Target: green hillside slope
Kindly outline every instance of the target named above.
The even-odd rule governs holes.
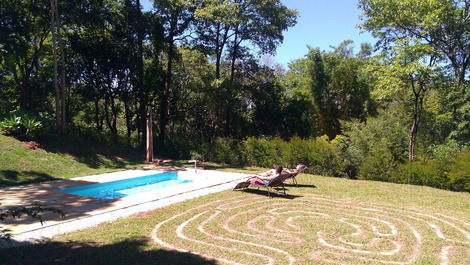
[[[115,171],[127,168],[132,168],[139,167],[143,161],[143,155],[135,150],[127,147],[104,145],[90,141],[86,141],[61,137],[51,137],[40,142],[37,149],[34,143],[27,143],[19,141],[11,137],[0,135],[0,186],[5,186],[25,183],[80,176]]]

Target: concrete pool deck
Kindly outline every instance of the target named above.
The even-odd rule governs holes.
[[[192,182],[141,193],[115,200],[104,200],[55,192],[55,190],[91,184],[100,183],[155,174],[166,172],[155,170],[132,170],[52,181],[34,184],[0,188],[0,203],[3,208],[13,206],[26,205],[34,201],[39,202],[45,206],[58,208],[67,212],[66,218],[61,218],[54,214],[44,214],[45,220],[42,226],[38,221],[28,217],[24,217],[17,219],[11,219],[1,225],[3,229],[9,229],[13,235],[13,240],[18,244],[31,242],[63,233],[74,231],[93,226],[103,222],[111,221],[138,213],[157,209],[175,203],[231,188],[239,181],[246,178],[247,174],[222,172],[213,170],[198,170],[196,174],[193,168],[178,172],[179,176],[182,179],[190,179]]]

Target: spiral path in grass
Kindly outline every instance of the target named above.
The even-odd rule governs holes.
[[[470,223],[466,220],[441,214],[403,208],[318,196],[305,196],[290,200],[279,198],[273,199],[248,194],[244,196],[239,196],[207,202],[178,213],[156,225],[151,234],[153,242],[161,247],[194,253],[217,261],[222,264],[470,264]]]

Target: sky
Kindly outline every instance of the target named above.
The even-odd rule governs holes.
[[[329,50],[331,46],[337,46],[343,41],[348,39],[353,40],[357,51],[363,42],[375,43],[374,38],[368,32],[362,33],[357,26],[360,22],[359,16],[361,12],[357,7],[357,0],[281,0],[283,4],[289,8],[298,10],[298,15],[297,24],[284,33],[284,42],[277,49],[274,61],[286,67],[290,61],[303,57],[308,51],[307,46],[324,50]],[[152,6],[150,0],[140,0],[145,9],[149,10]]]

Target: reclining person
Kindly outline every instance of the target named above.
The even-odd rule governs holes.
[[[250,178],[251,179],[247,180],[253,184],[262,185],[267,185],[275,178],[280,176],[283,170],[283,167],[280,165],[276,165],[274,168],[262,174],[255,176],[250,177]]]
[[[286,167],[285,172],[290,173],[297,173],[301,172],[307,168],[308,167],[303,164],[298,164],[295,169],[287,169]]]

